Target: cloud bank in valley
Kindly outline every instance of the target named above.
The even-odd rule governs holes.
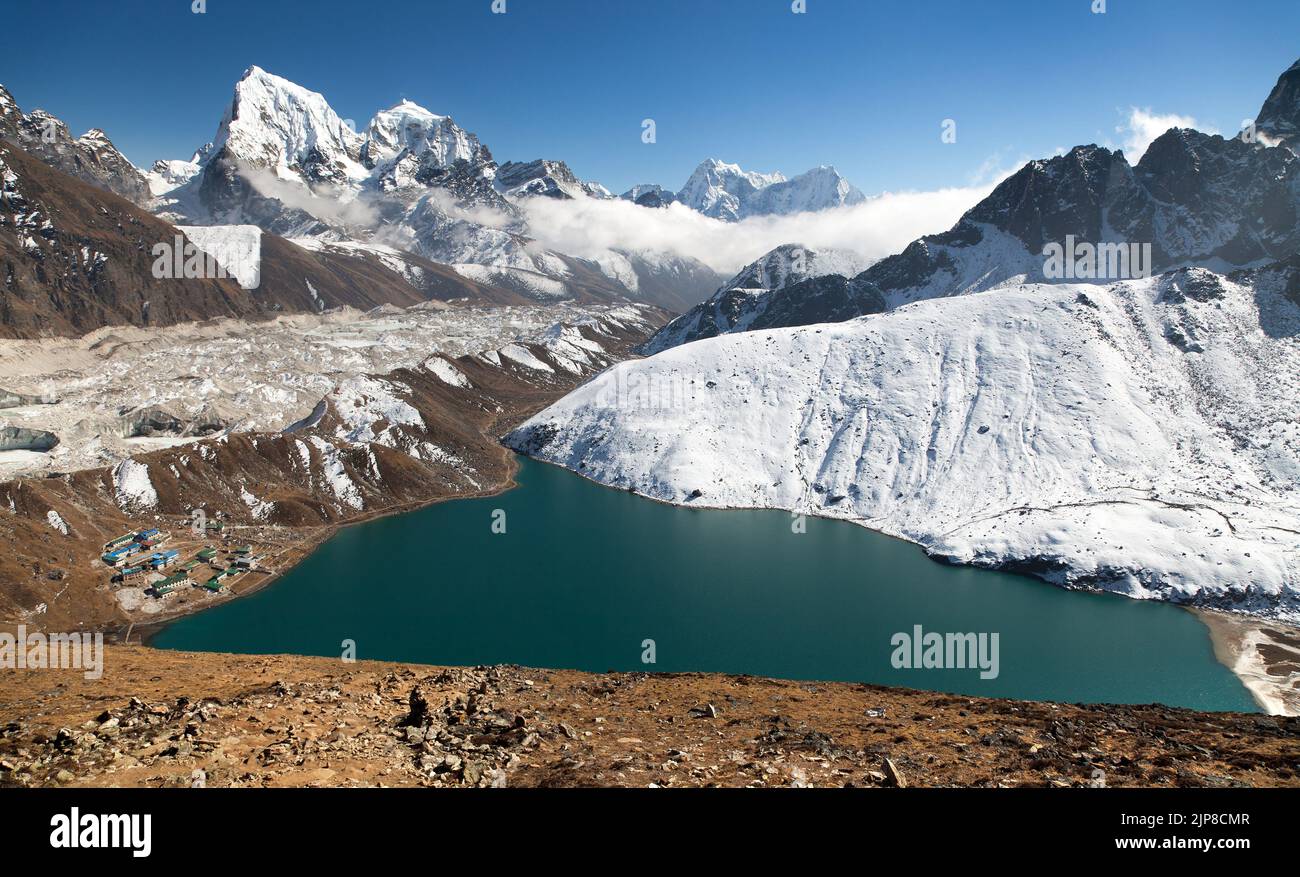
[[[239,175],[262,197],[278,200],[287,207],[301,210],[320,220],[341,222],[349,225],[366,226],[375,224],[379,217],[378,211],[371,205],[360,199],[344,199],[334,187],[322,185],[312,189],[300,182],[281,179],[273,171],[263,168],[240,166]]]
[[[795,242],[814,249],[833,248],[853,251],[868,259],[878,259],[897,252],[921,235],[948,230],[962,214],[990,192],[996,183],[992,183],[924,192],[890,192],[877,195],[858,205],[784,216],[751,217],[733,224],[709,218],[678,204],[659,209],[642,207],[625,200],[580,199],[565,201],[542,198],[525,199],[519,206],[528,219],[529,231],[544,247],[595,260],[612,251],[651,251],[695,259],[722,273],[733,272],[778,246]]]

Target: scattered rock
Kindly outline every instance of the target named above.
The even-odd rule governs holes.
[[[899,788],[906,788],[907,784],[903,775],[892,760],[888,757],[883,757],[882,764],[886,780],[893,786]]]

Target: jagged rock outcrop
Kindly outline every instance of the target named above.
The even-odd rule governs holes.
[[[1300,59],[1282,74],[1274,88],[1268,96],[1256,117],[1256,131],[1286,144],[1294,150],[1300,147]]]
[[[575,175],[565,162],[540,159],[524,163],[518,162],[506,162],[497,169],[495,184],[499,191],[512,198],[539,196],[561,199],[588,197],[604,199],[613,198],[610,192],[598,183],[583,182]]]
[[[9,140],[53,167],[77,178],[115,193],[140,206],[147,204],[151,197],[148,181],[114,146],[104,131],[95,128],[76,139],[60,119],[40,109],[23,114],[12,95],[0,84],[0,137]]]

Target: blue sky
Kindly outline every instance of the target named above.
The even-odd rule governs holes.
[[[1279,74],[1300,56],[1300,4],[1292,0],[1107,0],[1106,14],[1092,14],[1088,0],[807,0],[807,14],[792,14],[790,0],[506,0],[506,15],[491,13],[491,0],[393,0],[372,4],[326,0],[207,0],[206,14],[192,14],[190,0],[5,0],[6,45],[0,75],[25,111],[40,106],[66,120],[75,133],[101,126],[133,162],[146,166],[156,158],[184,158],[212,136],[241,71],[253,63],[324,94],[341,115],[363,125],[375,111],[407,97],[479,134],[499,161],[557,157],[618,192],[639,181],[679,187],[699,161],[712,155],[754,170],[793,173],[831,163],[866,192],[967,185],[989,172],[1083,142],[1122,144],[1121,126],[1133,106],[1195,118],[1202,126],[1230,132],[1255,113]],[[957,121],[957,143],[942,144],[939,126],[947,117]],[[657,121],[657,143],[641,143],[641,120]]]

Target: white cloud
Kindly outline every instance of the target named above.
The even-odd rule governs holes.
[[[460,220],[492,228],[505,229],[515,224],[514,218],[504,212],[485,206],[475,206],[469,207],[461,206],[447,190],[435,188],[429,190],[426,196],[440,211],[454,220]]]
[[[1116,127],[1116,132],[1123,137],[1122,149],[1129,164],[1136,164],[1142,157],[1152,142],[1171,128],[1191,128],[1215,135],[1220,132],[1210,127],[1202,127],[1193,117],[1174,114],[1155,114],[1148,108],[1130,107],[1128,120],[1123,124]]]
[[[240,167],[239,174],[262,197],[276,199],[289,208],[300,209],[314,217],[327,221],[333,220],[352,225],[371,225],[378,221],[378,213],[373,206],[357,199],[343,200],[334,188],[322,185],[313,189],[298,181],[281,179],[269,170],[261,168]]]
[[[731,273],[781,244],[799,243],[814,249],[831,248],[851,250],[870,260],[896,253],[920,235],[948,230],[963,213],[991,191],[997,181],[977,185],[926,192],[886,192],[872,197],[862,204],[817,212],[782,216],[752,217],[733,224],[706,217],[677,203],[662,209],[641,207],[624,200],[579,199],[563,201],[544,198],[523,199],[519,206],[527,217],[530,233],[549,249],[597,260],[614,250],[659,252],[696,259],[722,273]]]

